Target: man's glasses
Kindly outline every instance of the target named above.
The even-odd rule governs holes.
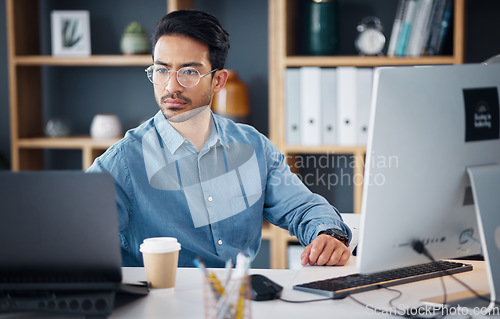
[[[190,88],[196,86],[199,82],[201,78],[206,76],[218,70],[215,69],[205,74],[201,75],[198,70],[192,67],[183,67],[177,71],[169,70],[165,66],[159,65],[150,65],[145,71],[149,80],[156,85],[161,85],[166,84],[169,80],[172,73],[175,72],[177,73],[177,80],[179,84],[186,88]]]

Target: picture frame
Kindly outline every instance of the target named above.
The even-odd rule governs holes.
[[[83,10],[74,10],[68,11],[55,10],[51,12],[52,56],[88,56],[91,54],[90,35],[90,26],[89,11]]]

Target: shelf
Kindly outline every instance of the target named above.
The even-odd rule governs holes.
[[[24,153],[26,159],[24,159],[23,163],[28,165],[28,167],[41,169],[40,162],[41,154],[40,150],[47,149],[65,149],[82,150],[82,168],[85,170],[92,165],[94,159],[104,152],[108,148],[119,140],[118,138],[102,139],[94,139],[88,136],[73,136],[75,137],[53,138],[47,137],[19,138],[17,141],[17,147],[20,153]]]
[[[406,57],[366,56],[304,56],[298,55],[297,43],[299,31],[296,24],[301,13],[300,0],[269,0],[269,124],[270,139],[286,157],[293,172],[295,162],[300,160],[300,156],[304,154],[330,155],[335,154],[352,154],[353,178],[353,209],[355,213],[361,213],[361,206],[366,146],[350,146],[322,145],[313,147],[287,144],[286,139],[286,121],[285,74],[286,68],[297,68],[313,66],[329,68],[350,66],[359,67],[400,66],[419,65],[460,64],[464,62],[465,22],[465,0],[455,0],[454,15],[452,30],[453,42],[452,55],[440,56]],[[274,233],[274,241],[271,246],[273,268],[286,268],[286,246],[291,238],[287,233],[276,229]],[[363,9],[370,3],[382,9],[383,4],[377,4],[373,1],[366,0],[353,4],[349,4],[350,10]],[[349,1],[345,1],[346,7]],[[393,5],[397,4],[396,0]]]
[[[143,66],[145,67],[153,63],[151,55],[94,55],[87,57],[57,57],[46,55],[26,55],[24,56],[15,56],[14,63],[20,66]]]
[[[289,145],[285,145],[283,148],[286,153],[301,154],[335,154],[363,154],[367,151],[365,146],[339,146],[333,145],[311,146]]]
[[[45,137],[27,138],[23,138],[19,139],[17,143],[19,147],[24,148],[47,149],[81,149],[86,148],[99,149],[103,149],[103,150],[108,148],[119,140],[118,138],[104,139],[94,139],[88,136],[76,136],[74,137],[55,138]]]
[[[412,65],[452,64],[458,64],[462,61],[456,57],[450,56],[439,56],[417,57],[398,57],[376,56],[289,56],[284,58],[284,67],[292,67],[315,66],[327,67],[350,66],[366,67],[383,66]]]

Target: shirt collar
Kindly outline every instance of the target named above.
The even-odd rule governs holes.
[[[174,154],[180,146],[184,143],[185,139],[179,132],[174,129],[166,119],[164,115],[161,110],[157,112],[154,118],[155,125],[158,133],[163,143],[162,147],[167,147],[171,154]]]
[[[154,117],[154,120],[157,131],[163,142],[163,146],[162,147],[166,146],[170,153],[173,154],[180,148],[187,139],[182,136],[178,131],[173,128],[171,124],[167,121],[164,115],[160,109]],[[223,146],[227,146],[222,136],[224,135],[224,131],[222,127],[220,119],[211,112],[211,131],[208,139],[203,148],[207,147],[209,148],[219,143]]]
[[[212,113],[213,125],[214,125],[216,133],[217,133],[218,142],[224,147],[229,147],[228,140],[226,136],[226,122],[219,116]]]

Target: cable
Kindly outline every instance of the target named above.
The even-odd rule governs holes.
[[[284,302],[291,303],[303,303],[316,302],[330,300],[335,300],[332,298],[324,298],[320,299],[304,300],[289,300],[281,298],[278,299]]]
[[[457,278],[446,269],[442,269],[445,273],[456,281],[463,286],[478,298],[484,301],[489,302],[488,312],[490,312],[494,309],[489,309],[491,307],[494,305],[500,305],[500,302],[491,300],[492,299],[487,298],[480,294],[463,281]],[[422,241],[418,240],[412,241],[412,247],[417,253],[425,255],[428,258],[433,262],[436,262],[435,258],[432,255],[427,249]],[[444,296],[443,306],[446,306],[447,298],[446,290]],[[443,284],[444,286],[444,281]]]
[[[434,258],[426,248],[424,243],[420,240],[416,240],[412,242],[412,247],[417,253],[422,254],[423,254],[433,262],[437,262]],[[444,297],[442,304],[445,305],[447,304],[447,292],[443,277],[440,277],[441,283],[443,289]],[[451,275],[447,270],[441,267],[441,271],[444,271],[447,275]]]
[[[396,313],[375,307],[364,303],[351,295],[348,295],[349,298],[360,305],[379,314],[394,315],[406,318],[419,319],[419,318],[432,319],[447,317],[442,311],[441,314],[435,315],[431,317],[428,316],[414,315],[420,313],[419,309],[427,309],[423,307],[400,309],[402,311]],[[489,314],[493,309],[489,309],[494,305],[500,305],[500,302],[493,301],[481,295],[463,281],[455,277],[454,274],[450,273],[447,269],[441,268],[441,270],[471,292],[480,299],[490,303],[487,309]],[[430,261],[437,262],[430,252],[428,251],[423,242],[419,240],[416,240],[411,243],[411,246],[417,253],[425,255]],[[290,300],[279,298],[280,301],[291,303],[303,303],[316,302],[330,300],[335,300],[332,298],[326,298],[307,300]],[[396,289],[380,286],[385,289],[396,292],[399,294],[388,302],[391,307],[395,309],[398,308],[393,305],[393,302],[401,297],[403,293]],[[444,294],[444,299],[442,303],[442,309],[447,309],[447,292],[443,277],[440,277],[441,282]]]
[[[393,305],[393,302],[398,299],[404,294],[399,290],[392,288],[385,287],[385,289],[388,289],[386,290],[397,292],[398,294],[397,296],[390,300],[389,301],[389,305],[392,307],[397,308],[397,307]]]
[[[400,309],[392,304],[393,302],[401,297],[403,294],[401,291],[393,288],[383,287],[384,289],[398,293],[398,295],[390,300],[389,301],[389,305],[391,306],[391,310],[386,310],[369,305],[364,303],[351,295],[348,296],[350,299],[362,306],[379,314],[398,316],[405,318],[418,319],[433,319],[442,318],[443,314],[439,315],[429,316],[416,315],[422,313],[426,313],[429,309],[423,307]],[[424,311],[419,311],[420,309],[424,309]]]

